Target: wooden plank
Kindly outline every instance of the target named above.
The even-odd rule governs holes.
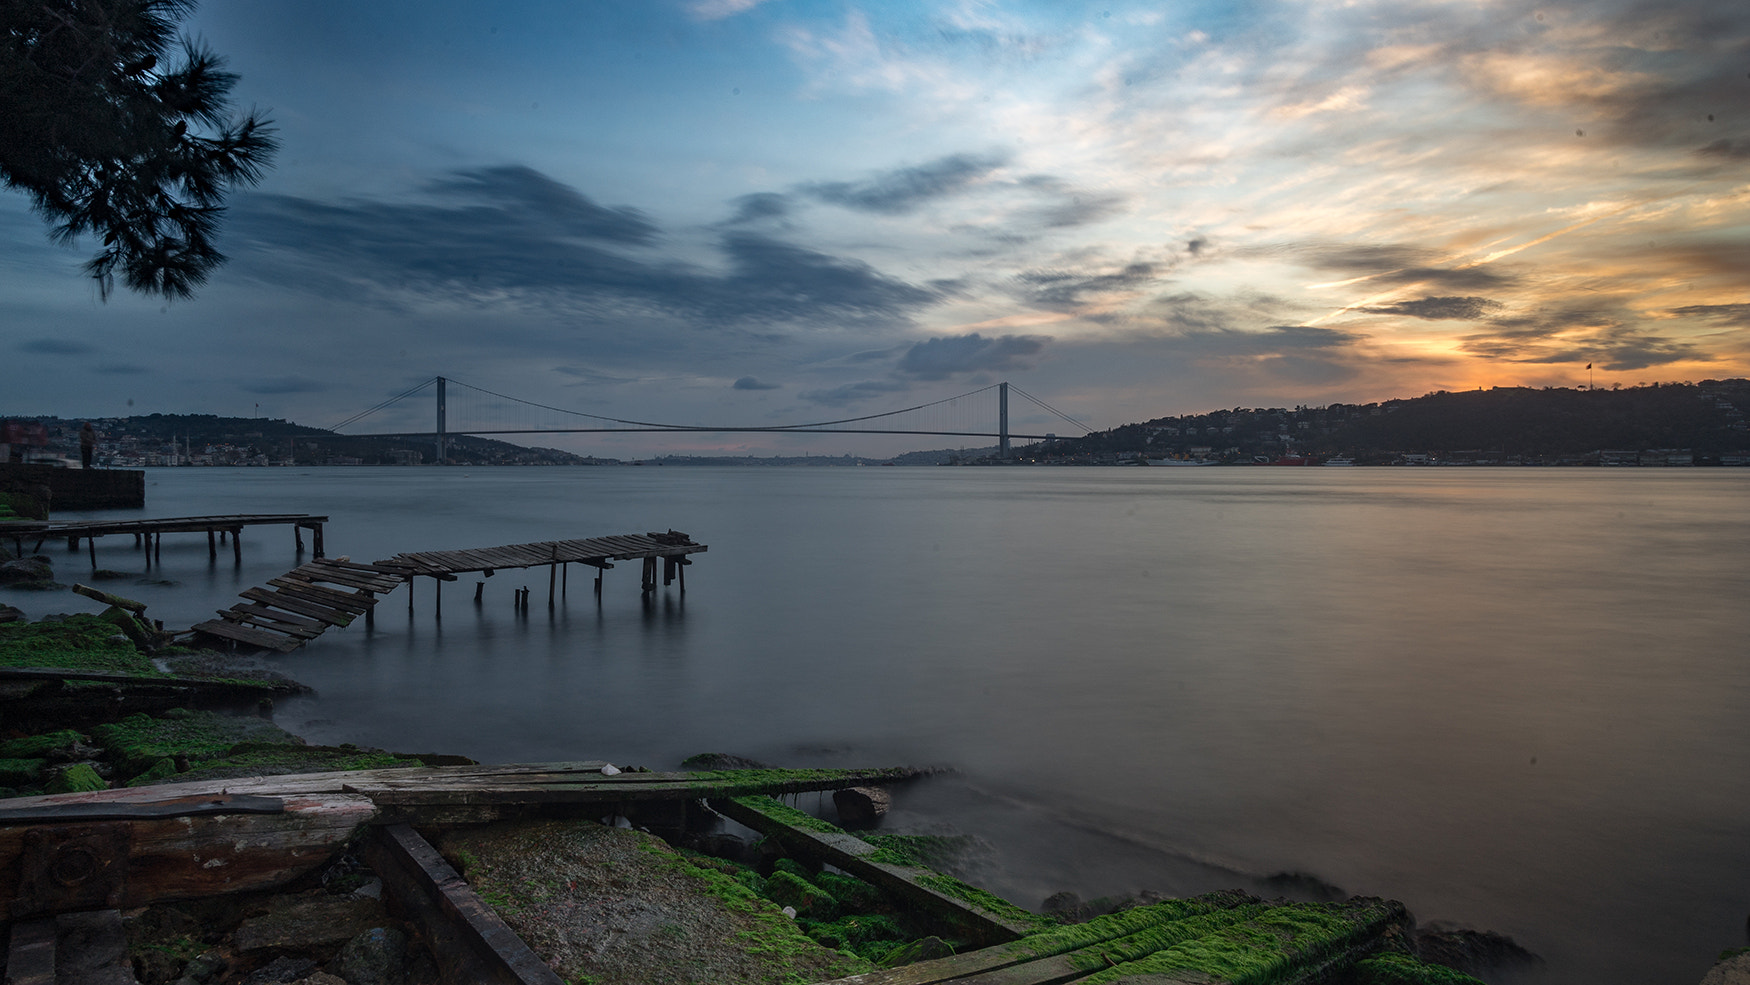
[[[985,945],[1015,940],[1036,929],[1028,924],[970,903],[925,884],[926,880],[948,878],[927,869],[889,864],[871,859],[878,849],[846,832],[802,829],[764,812],[751,798],[712,798],[711,808],[746,826],[776,838],[788,848],[802,852],[833,865],[880,888],[899,899],[956,924]]]
[[[328,606],[338,610],[361,614],[374,606],[375,602],[355,593],[319,586],[307,581],[279,577],[268,580],[267,584],[281,590],[282,593]]]
[[[488,983],[495,985],[564,985],[563,980],[510,929],[428,842],[407,825],[393,824],[380,827],[365,847],[366,858],[403,906],[410,910],[429,939],[442,980]]]
[[[218,611],[220,618],[227,622],[261,629],[269,632],[278,633],[305,641],[319,637],[323,630],[310,629],[284,623],[271,617],[233,609]]]
[[[239,593],[241,597],[262,603],[271,607],[284,609],[295,613],[312,617],[332,625],[343,626],[350,624],[354,615],[307,600],[289,596],[281,592],[271,592],[257,588],[251,588]]]
[[[339,855],[361,826],[375,819],[379,813],[367,798],[344,794],[285,797],[285,812],[276,814],[228,813],[111,822],[127,826],[129,849],[120,907],[129,908],[159,902],[273,888],[312,871]],[[19,898],[22,856],[33,824],[0,825],[0,900]],[[27,800],[68,804],[104,801],[114,791],[95,791],[83,794],[48,795]],[[152,794],[151,787],[134,789]]]
[[[279,814],[285,812],[285,801],[280,798],[244,795],[221,794],[174,797],[146,803],[120,803],[101,801],[31,805],[24,807],[0,807],[0,825],[30,823],[105,820],[131,820],[227,813]]]
[[[280,652],[289,652],[301,646],[302,642],[296,639],[257,628],[244,626],[222,620],[213,620],[190,627],[193,631]]]
[[[263,617],[291,626],[314,631],[318,633],[325,631],[329,625],[320,621],[278,610],[257,603],[239,603],[224,611],[246,613]]]
[[[758,771],[767,774],[759,778],[736,779],[728,777],[676,779],[662,777],[632,782],[617,782],[615,777],[581,777],[558,780],[529,777],[506,778],[495,783],[447,782],[437,778],[397,781],[362,776],[344,785],[346,791],[367,795],[381,805],[408,809],[460,805],[514,806],[521,805],[597,805],[623,802],[736,797],[752,794],[780,794],[841,789],[876,781],[800,776],[775,778],[767,771]]]
[[[288,573],[283,577],[305,581],[344,586],[351,589],[380,593],[388,591],[401,584],[397,579],[393,581],[383,576],[374,576],[343,570],[329,570],[313,564],[306,564]]]

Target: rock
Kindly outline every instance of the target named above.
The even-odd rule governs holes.
[[[190,960],[182,973],[184,980],[191,980],[201,985],[217,977],[227,970],[229,963],[223,953],[218,951],[207,951]]]
[[[318,971],[298,981],[295,985],[356,985],[356,983],[350,983],[345,979],[329,973]]]
[[[1496,969],[1529,967],[1541,964],[1542,960],[1506,936],[1492,931],[1479,931],[1455,928],[1436,922],[1417,929],[1414,941],[1416,956],[1424,962],[1442,965],[1476,977],[1483,977]]]
[[[765,895],[774,902],[787,907],[793,907],[801,916],[820,921],[830,921],[838,915],[839,902],[828,892],[790,872],[778,870],[767,879]]]
[[[163,985],[179,978],[183,973],[186,962],[169,951],[153,948],[137,949],[132,955],[132,964],[135,976],[142,985]]]
[[[332,971],[351,985],[400,985],[406,980],[407,960],[407,936],[399,930],[388,927],[374,927],[361,932],[349,941],[332,967]]]
[[[939,937],[930,936],[918,939],[895,948],[882,958],[878,964],[879,968],[892,968],[921,961],[950,956],[955,953],[953,947]]]
[[[48,563],[30,558],[10,561],[0,564],[0,584],[11,584],[23,582],[39,582],[52,580],[53,570]]]
[[[25,619],[25,613],[21,610],[11,605],[0,604],[0,624],[6,623],[17,622]]]
[[[1701,981],[1700,985],[1750,985],[1750,950],[1741,950],[1736,953],[1727,955],[1711,969]]]
[[[838,813],[841,827],[849,828],[864,827],[878,823],[891,807],[891,795],[883,788],[862,786],[833,792],[833,800]]]
[[[751,845],[746,839],[730,833],[714,833],[698,836],[694,841],[695,850],[713,857],[739,862],[746,861],[752,857]]]
[[[1338,887],[1310,873],[1296,871],[1276,873],[1260,881],[1266,891],[1296,900],[1311,902],[1332,902],[1348,899],[1350,894]]]
[[[108,785],[89,763],[79,763],[60,770],[53,776],[45,786],[45,791],[52,794],[94,791],[107,789]]]
[[[316,962],[312,959],[282,955],[244,978],[241,985],[284,985],[304,978],[316,969]]]
[[[364,930],[382,924],[385,914],[381,901],[363,897],[317,895],[281,899],[267,915],[244,921],[238,928],[234,941],[238,952],[245,953],[271,948],[307,948],[347,942]]]

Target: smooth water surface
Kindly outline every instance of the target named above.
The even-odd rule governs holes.
[[[958,826],[993,842],[986,885],[1031,906],[1053,891],[1200,893],[1284,871],[1309,873],[1351,892],[1403,899],[1419,917],[1505,932],[1549,961],[1537,982],[1695,983],[1721,949],[1744,944],[1750,872],[1750,470],[821,468],[815,469],[643,468],[151,470],[147,508],[136,516],[292,511],[328,514],[327,553],[355,557],[677,528],[710,545],[686,579],[641,603],[636,562],[609,571],[599,606],[582,567],[550,611],[545,570],[497,573],[475,606],[473,576],[445,587],[440,623],[430,580],[385,599],[370,632],[359,622],[275,663],[321,695],[280,709],[279,723],[309,738],[511,762],[595,758],[667,769],[694,752],[727,751],[786,765],[944,763],[962,772],[905,793],[892,824]],[[167,535],[162,563],[143,582],[108,582],[174,626],[195,623],[296,562],[287,528],[247,531],[242,565],[210,561],[201,535]],[[99,541],[100,565],[145,572],[127,537]],[[15,601],[18,605],[90,608],[75,596]],[[55,554],[62,581],[76,580],[84,558]],[[517,614],[511,591],[527,585],[534,604]]]

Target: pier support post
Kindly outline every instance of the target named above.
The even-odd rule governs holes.
[[[643,561],[641,580],[643,593],[648,594],[654,591],[656,587],[656,557],[645,557]]]
[[[484,581],[476,582],[476,590],[474,596],[474,601],[477,605],[483,602],[483,597]]]
[[[214,529],[209,527],[206,531],[209,549],[209,559],[216,559],[216,550],[217,546],[215,533]],[[136,534],[136,542],[139,537]]]
[[[312,541],[313,557],[317,558],[321,558],[325,557],[324,543],[323,538],[323,528],[322,524],[318,523],[312,526]]]
[[[411,574],[406,577],[406,586],[408,590],[408,613],[411,618],[414,613],[414,597],[415,593],[414,578]]]
[[[241,563],[241,527],[231,529],[231,537],[234,555],[234,559],[237,563]],[[161,542],[161,533],[160,535],[160,544]]]
[[[86,539],[89,552],[89,558],[94,571],[97,565],[95,554],[95,537],[87,537]]]
[[[302,554],[304,550],[304,544],[302,536],[303,527],[293,523],[295,544],[295,553]]]
[[[434,577],[433,581],[434,587],[434,619],[441,622],[441,590],[443,579]]]

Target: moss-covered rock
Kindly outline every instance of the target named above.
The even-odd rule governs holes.
[[[141,714],[131,715],[119,722],[95,726],[92,730],[92,737],[125,774],[131,777],[143,773],[165,758],[184,757],[191,762],[220,759],[240,743],[252,741],[286,745],[303,745],[303,740],[263,719],[175,709],[158,717]]]
[[[35,783],[42,774],[46,765],[44,758],[10,758],[0,759],[0,785],[11,787],[22,787]]]
[[[130,787],[143,786],[169,781],[178,776],[174,759],[169,757],[164,757],[156,762],[144,772],[128,780],[126,785]]]
[[[799,917],[820,921],[831,921],[839,915],[839,901],[829,893],[812,883],[787,871],[779,870],[766,879],[764,896],[781,906],[794,907]]]
[[[0,759],[17,758],[42,758],[54,751],[70,751],[76,745],[90,742],[89,736],[75,730],[67,729],[0,742]]]
[[[1447,967],[1423,962],[1402,953],[1391,953],[1373,956],[1362,960],[1355,965],[1352,979],[1355,985],[1485,985],[1479,979]]]
[[[67,793],[97,791],[107,789],[108,785],[89,763],[78,763],[61,770],[52,777],[45,787],[47,793]]]
[[[0,667],[50,667],[154,677],[165,677],[114,624],[88,614],[78,614],[55,620],[46,619],[33,623],[0,623]]]

